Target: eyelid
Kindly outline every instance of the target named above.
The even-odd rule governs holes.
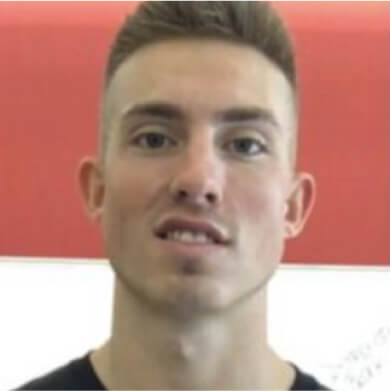
[[[264,142],[271,142],[272,134],[275,130],[263,123],[259,124],[259,120],[254,123],[249,121],[234,125],[231,129],[234,134],[243,134],[252,136],[255,135],[264,139]]]
[[[152,153],[154,154],[159,153],[166,152],[173,149],[177,147],[178,143],[174,138],[168,135],[163,131],[144,130],[136,133],[129,139],[129,143],[132,148],[136,148],[141,150],[145,153]],[[150,146],[146,137],[151,135],[155,135],[163,137],[164,139],[161,146],[156,147]]]
[[[238,137],[232,138],[224,144],[224,148],[229,149],[229,153],[239,156],[245,159],[254,158],[259,158],[261,154],[262,155],[265,154],[269,154],[270,150],[267,143],[265,143],[258,139],[253,137],[245,136],[247,137],[243,136],[242,137]],[[250,140],[255,144],[257,144],[258,151],[254,152],[256,153],[245,152],[234,150],[232,152],[231,148],[226,148],[226,146],[230,146],[234,144],[237,140],[242,140],[242,139],[246,140]]]
[[[255,140],[263,144],[271,144],[272,139],[268,132],[254,125],[253,126],[243,125],[241,126],[237,126],[233,127],[229,133],[228,138],[230,140],[240,138],[250,138]]]
[[[153,131],[145,131],[137,134],[132,137],[132,140],[136,140],[142,137],[145,137],[152,134],[155,135],[163,136],[166,139],[171,141],[173,145],[174,144],[177,144],[177,140],[176,142],[174,139],[163,132]]]
[[[147,121],[149,122],[142,122],[135,124],[132,126],[128,128],[127,135],[128,138],[133,139],[139,136],[144,134],[155,133],[162,134],[168,137],[167,132],[168,134],[168,129],[166,125],[159,122],[153,122]]]

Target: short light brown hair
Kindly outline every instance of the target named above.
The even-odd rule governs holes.
[[[264,55],[280,69],[290,83],[296,101],[297,89],[295,59],[292,42],[281,18],[268,1],[146,1],[141,4],[133,15],[128,16],[119,30],[111,47],[104,77],[104,91],[106,91],[115,73],[122,63],[139,49],[147,45],[167,40],[188,38],[211,39],[220,39],[253,47]],[[101,136],[101,146],[104,150],[107,143],[107,132],[103,101],[103,114]],[[296,134],[292,139],[296,140]],[[295,162],[295,151],[293,159]]]

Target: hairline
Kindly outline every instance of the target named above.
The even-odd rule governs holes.
[[[104,163],[107,152],[107,148],[109,141],[109,136],[108,121],[109,113],[107,113],[107,97],[109,96],[113,81],[118,72],[122,67],[126,63],[135,55],[140,51],[151,46],[171,41],[186,41],[190,40],[199,41],[213,41],[229,43],[234,45],[246,47],[252,49],[257,53],[261,55],[281,73],[288,84],[290,88],[295,120],[291,130],[294,133],[289,137],[293,136],[293,140],[290,140],[290,145],[294,140],[294,145],[288,149],[293,149],[293,155],[291,158],[292,168],[295,168],[297,157],[299,108],[298,89],[297,84],[294,85],[282,68],[271,58],[265,53],[254,45],[238,39],[208,35],[209,36],[199,36],[195,34],[189,34],[185,36],[168,36],[143,44],[128,54],[109,77],[105,77],[102,90],[100,108],[99,131],[99,149],[98,154],[100,162]]]

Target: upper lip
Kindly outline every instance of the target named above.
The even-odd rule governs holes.
[[[156,228],[155,233],[159,236],[165,234],[169,231],[185,230],[195,232],[200,232],[208,234],[211,237],[219,244],[229,244],[229,239],[227,233],[220,227],[216,224],[212,222],[204,220],[197,220],[188,218],[180,217],[171,217],[163,220]]]

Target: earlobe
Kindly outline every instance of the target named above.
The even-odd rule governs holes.
[[[285,205],[285,238],[293,238],[298,236],[302,231],[311,213],[315,200],[315,181],[313,176],[307,173],[298,173],[293,185],[293,189]]]
[[[78,171],[78,177],[79,185],[84,205],[85,205],[88,214],[94,221],[100,222],[102,214],[105,187],[103,175],[98,161],[94,158],[90,157],[86,157],[81,162]]]

